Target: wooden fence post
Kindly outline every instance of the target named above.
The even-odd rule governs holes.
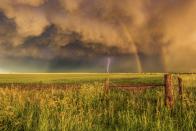
[[[109,78],[106,78],[105,85],[105,92],[108,93],[110,86],[110,82]]]
[[[165,84],[165,105],[170,108],[172,108],[174,103],[173,100],[173,84],[172,75],[171,74],[167,74],[164,76]]]
[[[183,89],[182,78],[178,77],[178,81],[179,93],[180,98],[182,99],[183,91]]]

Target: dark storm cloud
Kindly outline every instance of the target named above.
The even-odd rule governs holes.
[[[196,33],[195,17],[193,16],[196,9],[196,0],[125,0],[121,1],[117,0],[109,0],[105,1],[97,0],[2,0],[0,4],[0,8],[2,12],[0,16],[0,57],[4,59],[12,57],[26,61],[26,58],[35,60],[41,60],[51,62],[54,65],[67,65],[68,63],[72,63],[76,65],[84,65],[80,63],[94,64],[96,60],[100,60],[100,64],[105,57],[109,55],[122,58],[127,56],[134,57],[134,66],[137,66],[138,71],[147,70],[158,70],[162,71],[167,69],[170,71],[180,70],[195,71],[196,62],[194,62],[190,65],[185,65],[179,68],[180,64],[186,61],[191,61],[196,55],[195,37]]]

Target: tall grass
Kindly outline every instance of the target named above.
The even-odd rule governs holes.
[[[46,131],[50,130],[59,131],[84,131],[95,130],[99,131],[128,130],[151,130],[158,131],[156,130],[169,131],[196,130],[196,105],[195,98],[196,92],[195,88],[190,88],[192,90],[186,100],[182,103],[176,98],[176,102],[174,107],[172,110],[168,109],[164,106],[164,89],[147,90],[142,92],[127,92],[113,89],[106,93],[104,91],[104,85],[96,82],[91,84],[83,84],[80,89],[54,89],[52,88],[36,90],[38,89],[25,90],[17,88],[0,88],[0,130],[5,131],[20,130],[35,131]]]

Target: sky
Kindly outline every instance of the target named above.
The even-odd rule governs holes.
[[[0,5],[0,72],[105,72],[107,67],[107,59],[111,59],[110,72],[196,72],[196,19],[195,15],[196,9],[196,0],[104,0],[16,0],[1,0]]]

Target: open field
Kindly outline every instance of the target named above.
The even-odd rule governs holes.
[[[140,91],[126,91],[113,88],[106,92],[104,87],[106,78],[109,78],[110,84],[119,85],[141,85],[139,84],[163,85],[164,79],[164,74],[98,74],[93,74],[4,74],[0,75],[0,130],[38,130],[43,131],[52,130],[56,131],[61,130],[85,130],[83,131],[90,130],[112,130],[161,130],[165,131],[172,130],[196,130],[196,75],[194,74],[173,75],[174,83],[174,106],[171,110],[165,106],[164,99],[164,88],[161,86],[156,88]],[[181,101],[178,94],[177,81],[177,76],[181,77],[183,81],[183,100]],[[57,87],[63,87],[68,84],[67,88],[55,88]]]
[[[0,75],[0,84],[5,83],[84,83],[82,82],[86,83],[98,81],[102,81],[106,79],[106,78],[110,78],[111,80],[120,82],[137,83],[142,83],[140,82],[149,83],[160,83],[162,80],[162,76],[164,75],[159,73],[155,74],[130,74],[126,73],[118,74],[113,74],[95,73],[88,73],[84,74],[76,73],[67,73],[69,74],[63,73],[51,74],[45,73],[47,74],[42,73],[44,74],[6,74]]]

